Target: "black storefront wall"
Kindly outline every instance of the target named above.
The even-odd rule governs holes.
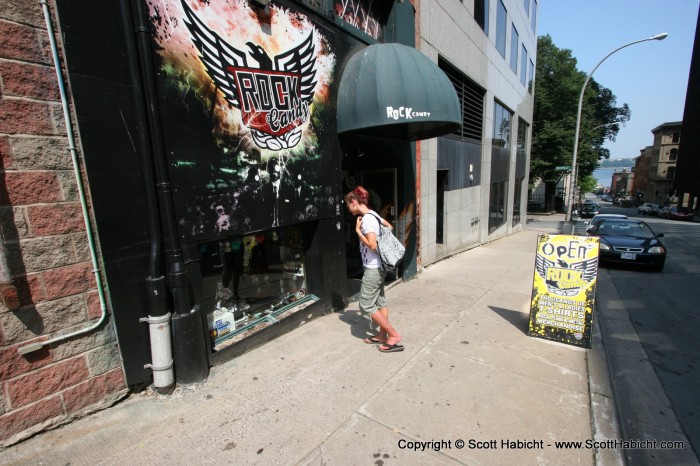
[[[126,49],[120,21],[121,15],[118,2],[110,2],[96,8],[93,2],[86,0],[58,0],[56,4],[65,54],[70,90],[75,108],[82,152],[84,158],[101,254],[108,289],[110,318],[114,320],[128,384],[134,385],[151,379],[151,373],[142,366],[150,361],[148,327],[137,320],[147,315],[145,300],[147,292],[145,279],[149,268],[150,237],[148,212],[143,207],[143,201],[146,197],[140,153],[137,144],[138,131],[144,131],[136,123]]]
[[[335,130],[335,97],[338,73],[348,56],[364,44],[331,23],[293,5],[282,4],[289,17],[298,22],[301,13],[323,39],[320,45],[336,59],[323,62],[328,68],[324,91],[310,103],[309,120],[305,123],[313,134],[302,133],[297,146],[275,152],[275,140],[263,150],[240,131],[231,131],[230,121],[216,112],[235,112],[229,102],[216,106],[215,101],[221,98],[212,79],[197,86],[184,69],[170,66],[179,63],[159,47],[157,25],[170,20],[182,25],[186,19],[151,9],[150,17],[154,35],[154,62],[159,68],[157,79],[163,131],[178,231],[190,272],[192,295],[197,298],[196,270],[201,270],[200,244],[271,229],[270,211],[258,203],[248,210],[248,221],[228,222],[229,230],[221,229],[216,207],[233,208],[229,194],[241,179],[248,179],[251,167],[264,172],[275,153],[279,152],[289,174],[305,181],[317,210],[294,209],[297,215],[278,220],[280,226],[299,224],[304,231],[308,290],[322,298],[318,305],[326,310],[344,299],[345,255],[341,217],[342,202],[341,169],[343,154]],[[144,208],[145,190],[141,150],[136,142],[138,132],[147,130],[136,119],[126,55],[127,46],[120,25],[121,12],[116,2],[98,6],[85,0],[57,1],[70,81],[75,106],[113,314],[127,381],[131,385],[149,381],[152,374],[142,366],[150,361],[147,327],[138,320],[148,314],[146,301],[151,239],[148,214]],[[244,51],[259,58],[255,70],[269,71],[267,79],[284,87],[285,75],[305,72],[306,67],[293,65],[281,73],[273,55],[253,45]],[[401,198],[410,199],[415,183],[415,165],[404,171]],[[161,38],[184,47],[184,39],[192,41],[192,30],[182,30],[175,36]],[[271,21],[263,12],[257,27],[269,32]],[[305,113],[303,103],[289,118]],[[203,3],[194,14],[207,16]],[[287,58],[307,53],[299,48]],[[255,63],[239,63],[241,71]],[[214,6],[226,3],[211,1]]]

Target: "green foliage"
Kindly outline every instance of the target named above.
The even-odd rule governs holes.
[[[535,85],[535,100],[532,137],[530,181],[539,178],[552,183],[561,175],[554,170],[558,166],[571,165],[579,96],[587,74],[577,69],[577,61],[570,50],[557,48],[549,35],[538,37],[537,62]],[[615,94],[592,79],[588,83],[584,96],[581,119],[577,160],[579,179],[591,174],[597,168],[599,160],[609,158],[609,151],[602,146],[606,139],[614,140],[621,125],[630,119],[630,110],[626,103],[617,108]]]
[[[594,191],[598,184],[596,178],[591,175],[579,176],[579,184],[578,184],[581,193],[585,193],[594,192]]]

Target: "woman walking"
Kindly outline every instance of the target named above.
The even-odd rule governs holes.
[[[377,237],[380,233],[380,223],[390,228],[390,224],[368,207],[368,193],[363,187],[359,186],[345,196],[345,200],[348,210],[354,215],[358,216],[356,223],[356,232],[360,241],[360,249],[364,270],[361,287],[360,308],[362,312],[369,314],[373,322],[380,327],[379,333],[363,341],[369,344],[378,343],[380,352],[394,352],[403,351],[404,347],[398,344],[401,340],[401,336],[388,321],[389,314],[384,291],[384,283],[386,272],[382,267],[380,258],[377,252]]]

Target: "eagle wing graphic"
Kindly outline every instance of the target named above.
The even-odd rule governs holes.
[[[590,283],[594,279],[596,275],[597,264],[598,260],[597,258],[593,258],[571,264],[569,268],[571,269],[578,270],[582,272],[582,278],[586,283]]]
[[[541,277],[546,281],[547,271],[550,267],[555,267],[556,264],[552,261],[547,259],[540,254],[536,254],[536,261],[535,266],[536,270]]]
[[[278,71],[286,71],[299,74],[301,76],[300,89],[300,96],[302,100],[311,103],[317,82],[315,78],[316,73],[315,68],[315,48],[313,42],[313,31],[300,45],[288,51],[274,57],[274,68]]]
[[[248,67],[245,53],[227,44],[219,35],[212,31],[200,20],[195,16],[194,12],[190,9],[185,0],[181,0],[186,17],[185,23],[191,34],[193,42],[200,53],[200,57],[214,83],[223,93],[230,104],[240,108],[236,83],[231,73],[227,72],[226,68],[231,66],[236,67]]]

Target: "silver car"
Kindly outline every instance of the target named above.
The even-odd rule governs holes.
[[[602,221],[608,219],[627,219],[628,217],[623,214],[596,214],[591,220],[588,224],[586,231],[589,236]]]

